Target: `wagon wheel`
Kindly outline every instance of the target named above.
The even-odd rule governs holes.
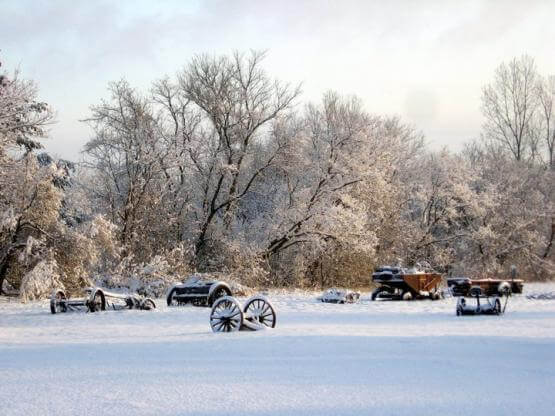
[[[497,315],[500,315],[502,312],[501,303],[499,299],[495,299],[494,313]]]
[[[382,286],[377,288],[372,292],[371,296],[371,300],[373,301],[380,297],[381,294],[385,292],[389,294],[389,290],[386,288]]]
[[[56,292],[52,294],[50,302],[50,309],[52,314],[59,313],[67,312],[67,307],[65,303],[63,302],[66,300],[66,296],[62,290],[57,290]]]
[[[409,291],[404,291],[402,295],[402,300],[404,300],[409,301],[413,299],[413,294]]]
[[[360,295],[357,293],[350,293],[347,297],[347,301],[350,303],[355,303],[359,301]]]
[[[152,310],[156,308],[156,306],[153,300],[149,298],[147,298],[142,302],[141,309],[144,310]]]
[[[498,286],[497,290],[500,296],[510,296],[512,292],[511,284],[509,282],[505,281],[502,281]]]
[[[230,296],[231,298],[231,291],[224,286],[220,286],[211,294],[208,300],[208,306],[213,306],[216,300],[226,296]]]
[[[178,304],[177,300],[173,297],[176,293],[176,288],[172,288],[168,294],[167,297],[167,305],[170,306],[174,306]]]
[[[210,316],[210,324],[213,332],[234,332],[240,330],[243,320],[243,313],[237,300],[229,296],[225,296],[216,300],[212,308]]]
[[[248,302],[244,307],[243,311],[247,318],[248,319],[265,326],[270,328],[274,328],[276,324],[276,315],[275,311],[270,302],[262,297],[255,297],[248,301]]]
[[[104,295],[101,290],[97,290],[94,294],[92,301],[90,305],[90,311],[93,312],[104,311],[106,308],[106,303]]]
[[[430,292],[430,299],[433,300],[438,300],[442,299],[442,291],[436,288]]]

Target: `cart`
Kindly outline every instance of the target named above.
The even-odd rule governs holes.
[[[85,294],[84,298],[69,298],[63,290],[59,289],[54,290],[51,296],[50,303],[50,309],[52,314],[69,312],[70,311],[81,311],[94,312],[108,310],[139,309],[144,310],[151,310],[157,308],[154,302],[151,298],[147,298],[134,294],[123,294],[110,292],[97,287],[91,287],[84,290]]]
[[[380,299],[399,300],[407,300],[428,298],[434,300],[442,298],[443,294],[440,288],[442,280],[442,276],[434,272],[424,272],[416,270],[410,270],[400,267],[384,266],[376,269],[372,276],[372,281],[380,285],[372,292],[371,299],[374,300]]]
[[[475,279],[464,277],[447,278],[447,282],[449,290],[453,296],[469,296],[471,288],[477,287],[481,288],[483,294],[487,296],[502,296],[508,293],[513,294],[521,294],[523,290],[523,280],[517,279],[493,279],[491,278]]]
[[[276,315],[275,310],[267,298],[261,295],[255,295],[247,300],[243,308],[235,297],[225,296],[218,299],[213,304],[210,316],[210,326],[214,332],[233,332],[241,330],[249,330],[254,331],[269,328],[274,328],[276,324]]]

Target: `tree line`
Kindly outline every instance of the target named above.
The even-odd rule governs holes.
[[[239,283],[255,286],[310,287],[336,285],[366,286],[374,266],[389,263],[412,265],[424,261],[440,272],[458,275],[504,275],[514,263],[526,279],[550,279],[555,275],[553,244],[555,237],[554,201],[555,77],[541,77],[532,58],[525,56],[500,65],[482,92],[482,110],[485,120],[481,136],[467,143],[460,153],[427,149],[422,133],[396,117],[366,113],[360,99],[329,91],[316,103],[303,103],[301,88],[272,78],[263,67],[264,53],[253,51],[220,56],[198,55],[175,76],[155,80],[148,91],[139,91],[124,80],[109,84],[107,98],[92,106],[86,121],[93,133],[78,164],[54,159],[40,150],[49,124],[55,121],[53,109],[38,100],[35,83],[5,72],[0,79],[0,290],[19,292],[24,299],[46,296],[54,285],[73,291],[94,282],[110,286],[126,286],[160,295],[168,284],[192,272],[222,272]]]

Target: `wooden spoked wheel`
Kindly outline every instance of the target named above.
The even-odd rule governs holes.
[[[495,299],[494,312],[496,315],[500,315],[502,313],[502,309],[500,300],[499,299]]]
[[[245,319],[265,326],[270,328],[274,328],[276,324],[276,314],[274,309],[268,300],[262,297],[254,297],[247,302],[244,307],[243,311],[245,315]]]
[[[213,305],[210,316],[210,324],[213,332],[234,332],[239,330],[243,322],[243,313],[239,304],[235,299],[229,296],[225,296],[216,300]]]
[[[156,308],[156,306],[153,300],[149,298],[148,298],[144,300],[141,306],[141,309],[146,310],[152,310]]]
[[[173,297],[177,294],[175,288],[174,288],[168,293],[167,298],[167,305],[170,306],[174,306],[178,304],[177,300]]]
[[[104,295],[101,290],[97,290],[94,294],[92,301],[90,305],[90,310],[91,312],[95,312],[104,311],[106,308],[106,303]]]
[[[231,296],[231,294],[230,290],[225,287],[221,287],[217,288],[211,296],[210,295],[207,301],[209,307],[212,307],[216,301],[220,298],[227,296]]]
[[[63,291],[59,290],[58,289],[51,297],[50,304],[51,314],[67,312],[67,305],[65,304],[66,298],[66,297]]]

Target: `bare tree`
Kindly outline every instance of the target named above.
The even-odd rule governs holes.
[[[532,158],[536,153],[537,148],[532,126],[533,118],[538,106],[536,83],[538,77],[534,61],[531,57],[525,55],[518,59],[514,59],[507,64],[503,63],[496,69],[493,82],[482,89],[482,111],[486,119],[484,126],[484,132],[486,139],[498,142],[513,155],[514,159],[518,161],[524,160],[529,154]]]
[[[555,147],[555,108],[554,104],[555,98],[555,76],[550,76],[546,78],[540,78],[538,84],[538,96],[539,104],[538,115],[539,133],[547,150],[547,159],[550,169],[555,169],[554,153]]]
[[[202,161],[198,154],[188,153],[199,174],[204,177],[202,204],[202,215],[199,219],[200,226],[195,245],[198,253],[205,245],[209,229],[216,219],[222,219],[227,230],[231,227],[238,202],[247,195],[253,184],[275,161],[282,148],[280,143],[268,146],[268,155],[254,167],[254,151],[259,143],[269,139],[272,125],[291,110],[295,99],[300,93],[299,87],[293,88],[270,79],[260,65],[264,57],[264,52],[252,51],[247,57],[237,52],[231,56],[211,57],[204,55],[195,57],[182,73],[179,79],[182,95],[202,110],[204,131],[203,135],[205,157]]]
[[[142,97],[124,81],[110,84],[111,101],[104,101],[99,105],[92,107],[92,116],[86,121],[94,128],[95,136],[85,145],[86,165],[97,172],[95,187],[92,191],[95,200],[104,205],[109,213],[112,221],[120,226],[120,237],[124,245],[130,243],[138,225],[147,225],[139,213],[148,211],[150,205],[155,205],[151,198],[159,199],[162,195],[164,187],[152,192],[155,183],[161,176],[164,169],[166,147],[162,145],[157,122],[148,100]]]

